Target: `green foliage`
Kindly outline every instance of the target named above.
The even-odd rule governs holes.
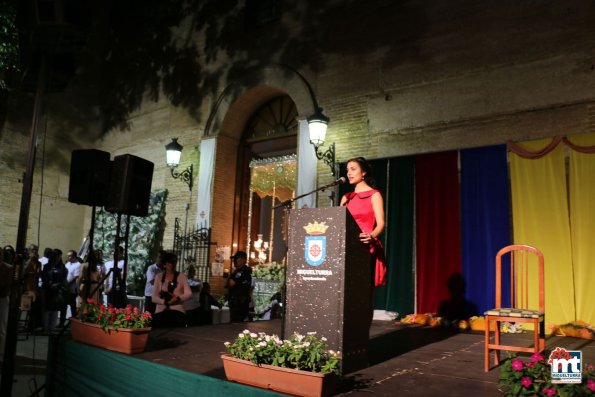
[[[559,396],[563,397],[568,396],[589,396],[595,394],[595,368],[591,365],[583,365],[582,383],[570,384],[553,384],[551,381],[551,369],[544,356],[538,353],[534,353],[531,357],[529,361],[524,361],[511,354],[501,368],[498,386],[505,396]]]
[[[285,269],[285,265],[281,263],[273,262],[257,265],[252,268],[252,277],[254,278],[279,282],[283,282]]]
[[[16,10],[10,4],[4,3],[0,3],[0,91],[7,90],[8,86],[5,79],[7,74],[19,70],[18,59],[19,61],[19,56],[18,35],[16,25]]]
[[[126,283],[128,293],[143,296],[146,277],[146,266],[156,255],[160,242],[158,238],[164,221],[165,209],[165,203],[167,196],[167,189],[151,193],[148,213],[147,217],[131,217],[128,253],[128,271]],[[99,208],[97,213],[94,237],[94,248],[102,250],[105,259],[109,259],[110,253],[114,248],[117,220],[116,215]],[[120,237],[125,236],[126,217],[124,216],[121,223]],[[125,244],[122,239],[122,246]]]
[[[137,308],[129,304],[124,308],[115,308],[110,305],[106,306],[102,304],[100,305],[94,302],[93,299],[88,299],[86,303],[82,304],[79,309],[78,319],[82,321],[99,325],[106,333],[110,329],[118,330],[120,328],[144,328],[148,327],[152,319],[150,312],[142,312]]]
[[[315,332],[305,335],[293,334],[289,340],[280,340],[277,335],[269,336],[262,332],[258,334],[252,333],[248,330],[244,330],[233,343],[225,342],[226,348],[232,356],[258,364],[265,364],[314,372],[329,373],[333,372],[338,373],[341,360],[340,353],[330,350],[326,350],[326,338],[317,338]]]

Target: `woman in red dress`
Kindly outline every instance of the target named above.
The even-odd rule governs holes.
[[[378,239],[385,226],[384,215],[384,205],[382,196],[380,192],[372,187],[372,179],[371,168],[367,161],[362,157],[358,157],[347,161],[347,176],[350,184],[354,186],[354,191],[346,194],[342,198],[340,205],[346,206],[362,231],[359,236],[362,243],[369,245],[369,251],[371,255],[371,285],[372,291],[375,286],[382,286],[386,285],[386,265],[383,247]]]

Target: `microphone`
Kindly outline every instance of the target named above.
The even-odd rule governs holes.
[[[341,184],[343,184],[348,180],[344,177],[340,177],[340,178],[333,182],[324,186],[324,188],[332,187]]]

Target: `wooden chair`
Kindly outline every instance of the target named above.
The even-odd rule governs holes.
[[[537,353],[545,350],[545,316],[544,271],[544,255],[537,249],[527,245],[510,245],[501,249],[496,256],[496,307],[485,312],[486,317],[485,338],[485,372],[489,372],[489,353],[493,350],[495,354],[495,366],[500,364],[500,350]],[[533,324],[533,330],[534,334],[532,347],[525,347],[506,345],[501,344],[500,322],[520,322]],[[502,298],[503,286],[508,285],[510,289],[510,307],[502,307]],[[503,258],[510,258],[510,272],[509,281],[503,281],[503,270],[507,271],[507,267],[503,267]],[[536,283],[530,283],[528,278],[533,277],[537,274],[538,291],[530,287]],[[494,342],[490,344],[490,325],[495,321]],[[538,307],[530,308],[530,296],[533,298],[538,297]],[[536,272],[529,271],[532,266],[537,266]]]

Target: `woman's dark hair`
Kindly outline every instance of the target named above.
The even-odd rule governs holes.
[[[62,260],[62,256],[63,252],[60,249],[56,248],[53,251],[53,263],[58,265],[63,264]]]
[[[171,263],[175,266],[177,263],[178,258],[176,254],[172,252],[165,252],[162,257],[162,262],[164,266],[167,263]]]
[[[363,157],[356,157],[351,159],[347,160],[345,164],[347,164],[350,162],[354,162],[358,163],[361,169],[362,173],[365,173],[364,177],[364,181],[369,185],[374,188],[375,183],[374,179],[372,175],[372,167],[367,160]]]
[[[95,249],[88,254],[88,265],[91,272],[95,272],[98,271],[97,263],[98,261]]]

